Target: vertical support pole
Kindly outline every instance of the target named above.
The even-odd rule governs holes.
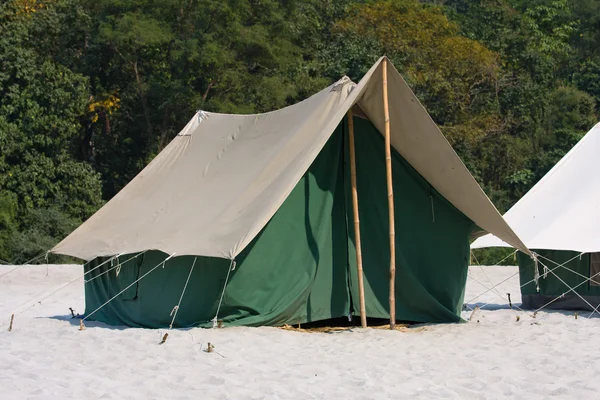
[[[384,118],[385,126],[385,145],[386,167],[388,201],[389,219],[390,255],[390,271],[389,294],[390,322],[390,329],[395,330],[396,315],[395,298],[395,228],[394,205],[392,173],[391,152],[390,125],[387,79],[387,58],[384,58],[382,64],[382,70]]]
[[[351,175],[352,201],[353,210],[354,228],[358,284],[361,325],[363,329],[367,327],[366,312],[364,293],[364,285],[363,276],[362,257],[358,203],[357,185],[356,178],[356,165],[354,131],[353,114],[351,108],[347,113],[349,133],[349,144]]]

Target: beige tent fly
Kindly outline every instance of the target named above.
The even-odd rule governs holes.
[[[255,238],[282,204],[322,149],[349,109],[356,105],[381,133],[385,127],[382,99],[382,57],[373,66],[357,85],[346,77],[299,103],[274,112],[252,115],[230,115],[199,111],[169,145],[120,192],[95,214],[50,251],[89,260],[96,257],[140,252],[149,249],[160,250],[169,254],[206,256],[233,259]],[[528,254],[530,252],[503,219],[395,68],[391,67],[388,73],[388,83],[392,146],[408,163],[446,199],[479,227]]]

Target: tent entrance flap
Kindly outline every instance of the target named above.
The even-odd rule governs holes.
[[[475,224],[436,191],[399,153],[392,149],[392,169],[396,232],[396,277],[395,281],[396,319],[400,321],[421,322],[452,322],[460,320],[470,252],[468,238]],[[389,231],[384,138],[370,121],[362,118],[354,118],[355,128],[357,175],[365,293],[367,316],[374,318],[389,319]],[[349,256],[352,298],[358,298],[358,283],[356,271],[355,258]],[[350,223],[348,235],[350,254],[354,254],[353,227]],[[351,210],[349,175],[346,179],[348,210]],[[354,313],[359,314],[358,304],[354,304]]]

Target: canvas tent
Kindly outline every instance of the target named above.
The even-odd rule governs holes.
[[[537,275],[535,263],[528,257],[519,254],[520,277],[522,286],[539,275],[538,284],[533,282],[521,287],[523,306],[527,308],[539,308],[551,301],[548,308],[571,309],[589,309],[600,304],[600,231],[596,228],[600,221],[600,176],[597,169],[600,146],[600,124],[597,124],[520,200],[504,215],[505,219],[524,242],[528,248],[538,254]],[[494,235],[488,234],[473,242],[471,248],[500,247],[513,247]]]
[[[92,318],[107,323],[158,328],[167,325],[185,286],[189,284],[178,310],[175,326],[205,326],[217,316],[226,325],[282,325],[324,320],[358,313],[357,277],[348,165],[347,112],[354,109],[358,193],[367,316],[388,319],[389,245],[385,162],[383,137],[384,117],[382,101],[382,57],[356,85],[346,77],[296,105],[259,115],[228,115],[198,111],[176,138],[115,197],[51,251],[91,261],[84,267],[89,270],[106,263],[86,277],[86,314],[96,310]],[[501,217],[397,71],[391,67],[388,76],[396,232],[396,320],[443,322],[459,320],[469,257],[469,235],[478,230],[490,231],[523,251],[528,250]],[[168,256],[173,257],[153,271]]]

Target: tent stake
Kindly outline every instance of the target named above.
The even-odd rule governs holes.
[[[383,99],[385,130],[385,146],[386,166],[387,188],[388,198],[389,220],[390,252],[390,272],[389,295],[390,319],[390,329],[395,330],[396,315],[395,312],[395,227],[393,190],[392,177],[391,150],[390,127],[390,123],[388,99],[387,74],[387,58],[384,58],[382,65]]]
[[[159,341],[159,345],[161,345],[165,343],[167,339],[169,334],[167,333],[166,332],[163,336],[163,337],[161,341],[160,343]]]
[[[353,208],[355,245],[356,251],[357,272],[361,323],[362,328],[366,328],[367,326],[363,276],[362,255],[361,247],[360,226],[358,206],[358,201],[356,171],[355,142],[353,116],[352,109],[349,109],[347,114],[349,133],[349,145],[351,169],[352,204]]]

